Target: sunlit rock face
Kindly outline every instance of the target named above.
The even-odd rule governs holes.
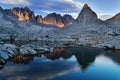
[[[86,24],[90,23],[93,23],[97,21],[98,19],[98,18],[95,12],[93,11],[92,10],[87,4],[85,4],[82,9],[79,15],[78,14],[78,18],[75,20],[79,23],[85,24],[88,23]]]
[[[45,17],[43,19],[41,15],[37,15],[36,17],[36,21],[40,23],[47,24],[58,25],[56,26],[62,27],[66,25],[67,25],[71,24],[74,20],[72,16],[71,15],[67,15],[67,14],[62,17],[60,14],[52,13],[50,14],[49,14]]]
[[[30,10],[30,9],[26,7],[22,8],[16,7],[18,8],[15,8],[11,9],[12,12],[18,16],[18,20],[34,20],[35,17],[34,12]]]
[[[44,16],[43,23],[44,24],[52,24],[56,25],[60,27],[63,27],[64,25],[62,21],[62,16],[60,14],[52,13],[50,14],[48,14],[45,18]]]
[[[72,16],[70,15],[64,15],[63,18],[60,14],[52,13],[51,13],[44,17],[44,18],[40,15],[35,16],[33,11],[32,11],[28,8],[27,7],[21,8],[17,7],[9,10],[11,10],[11,12],[12,12],[16,15],[18,16],[18,20],[23,21],[23,20],[30,21],[35,21],[39,23],[46,24],[57,25],[59,27],[63,27],[63,26],[71,24],[74,20]]]
[[[43,23],[43,19],[41,15],[37,15],[36,17],[36,21],[40,23]]]

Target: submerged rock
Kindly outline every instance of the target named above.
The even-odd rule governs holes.
[[[1,70],[6,62],[6,60],[1,58],[0,59],[0,68]]]
[[[3,44],[5,42],[0,41],[0,44]]]
[[[116,51],[117,50],[120,50],[120,46],[115,46]]]

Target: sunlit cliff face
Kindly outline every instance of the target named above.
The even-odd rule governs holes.
[[[29,9],[30,8],[24,7],[26,8],[14,8],[10,10],[14,13],[14,14],[18,16],[18,20],[22,21],[23,20],[34,20],[35,17],[34,12]]]
[[[13,9],[12,12],[18,16],[18,20],[24,20],[24,18],[23,14],[20,13],[22,12],[15,10],[17,9]]]
[[[53,24],[54,26],[54,24],[60,27],[63,27],[64,25],[61,20],[56,20],[56,18],[54,17],[48,18],[50,17],[45,17],[43,21],[44,24]]]
[[[74,20],[72,16],[67,14],[63,16],[59,15],[61,14],[51,13],[44,17],[44,18],[40,15],[35,16],[33,11],[32,11],[28,8],[27,7],[21,8],[17,7],[9,10],[11,10],[11,12],[12,12],[16,15],[18,16],[18,20],[21,21],[25,20],[28,21],[35,21],[39,23],[46,24],[55,25],[59,27],[65,27],[63,26],[71,24]]]
[[[62,18],[61,15],[58,19],[56,15],[51,15],[51,14],[43,18],[42,17],[41,15],[37,15],[36,18],[37,22],[41,23],[46,24],[56,25],[60,27],[63,27],[64,25],[62,21]]]

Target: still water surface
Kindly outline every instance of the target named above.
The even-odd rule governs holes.
[[[1,65],[0,74],[0,80],[120,80],[120,51],[105,51],[101,49],[95,48],[77,48],[71,47],[73,48],[56,48],[55,47],[54,52],[49,52],[45,54],[42,54],[30,56],[29,55],[20,57],[20,55],[10,59],[3,65]]]

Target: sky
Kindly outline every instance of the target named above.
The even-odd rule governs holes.
[[[60,13],[61,15],[68,14],[72,15],[74,18],[78,18],[77,17],[81,10],[84,4],[87,3],[91,8],[91,9],[97,13],[98,17],[104,20],[111,17],[119,12],[120,12],[120,0],[0,0],[0,5],[2,8],[6,8],[21,7],[28,7],[33,11],[34,11],[37,16],[39,14],[43,16],[43,17],[50,13],[57,12],[55,13]]]

